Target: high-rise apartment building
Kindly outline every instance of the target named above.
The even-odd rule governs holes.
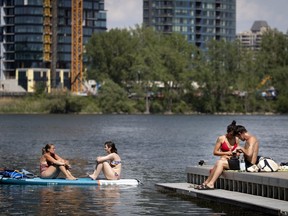
[[[236,0],[143,0],[143,22],[145,26],[153,27],[157,31],[168,33],[177,32],[183,34],[189,42],[193,43],[202,49],[206,49],[206,43],[212,39],[219,40],[224,40],[231,41],[235,40],[236,34]]]
[[[242,46],[243,47],[252,50],[259,50],[261,45],[262,39],[263,34],[269,30],[270,29],[271,29],[267,22],[265,21],[255,21],[252,26],[251,29],[237,34],[237,38],[240,42]]]
[[[55,64],[55,68],[59,70],[63,69],[69,71],[71,67],[71,57],[72,25],[72,0],[0,0],[0,33],[1,45],[0,49],[1,71],[1,79],[12,79],[16,78],[16,71],[34,68],[43,70],[51,68],[51,64]],[[104,8],[104,0],[80,0],[82,8],[81,14],[83,18],[81,37],[84,46],[94,32],[106,31],[106,12]],[[22,76],[28,77],[27,73]],[[44,75],[42,72],[38,74]]]

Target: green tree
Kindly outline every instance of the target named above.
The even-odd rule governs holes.
[[[129,72],[135,60],[133,56],[134,48],[136,44],[134,39],[129,31],[125,29],[122,30],[118,29],[113,29],[108,32],[97,33],[93,34],[91,38],[85,47],[86,51],[86,55],[88,60],[88,64],[87,71],[89,79],[94,79],[98,81],[101,81],[107,78],[112,80],[116,83],[120,85],[124,82],[122,81],[130,80]]]
[[[161,50],[161,57],[163,64],[164,68],[163,73],[160,78],[164,83],[164,91],[166,96],[167,110],[168,112],[172,112],[173,105],[173,101],[179,102],[183,92],[183,84],[185,80],[185,76],[191,69],[190,64],[191,66],[192,55],[195,47],[188,43],[184,36],[175,33],[168,36],[163,36],[163,45],[160,50]]]
[[[116,83],[111,80],[105,80],[102,86],[99,91],[98,99],[99,101],[99,105],[103,113],[128,113],[135,112],[134,108],[133,107],[133,102],[129,101],[128,97],[127,96],[127,92]]]
[[[206,54],[207,68],[206,68],[204,76],[206,81],[202,84],[205,86],[204,95],[205,100],[209,102],[209,104],[206,104],[206,110],[209,112],[219,112],[232,111],[227,109],[229,106],[229,99],[235,88],[235,81],[239,75],[239,61],[241,61],[239,54],[239,47],[237,42],[215,41],[211,41],[208,45],[208,50]]]

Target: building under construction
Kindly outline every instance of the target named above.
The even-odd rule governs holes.
[[[104,8],[104,0],[4,0],[0,1],[0,24],[1,28],[0,35],[1,44],[0,51],[0,69],[1,73],[0,80],[15,80],[27,91],[33,91],[37,82],[47,83],[48,91],[52,88],[61,88],[65,87],[75,92],[80,92],[83,79],[83,61],[86,62],[83,56],[85,44],[94,32],[99,32],[106,31],[106,12]],[[5,88],[4,83],[1,87]]]

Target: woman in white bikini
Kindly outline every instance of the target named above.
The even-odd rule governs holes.
[[[76,178],[71,174],[70,169],[71,168],[69,162],[61,157],[55,153],[55,148],[54,144],[47,144],[42,150],[42,155],[40,159],[40,177],[43,178],[56,178],[60,173],[61,172],[65,175],[66,179],[70,180],[74,180],[78,179]]]
[[[95,181],[99,175],[102,170],[104,175],[108,180],[116,180],[120,179],[121,169],[121,159],[117,152],[117,149],[112,141],[106,141],[104,145],[104,150],[106,151],[107,155],[105,156],[101,156],[97,157],[96,162],[96,167],[93,173],[88,176]]]

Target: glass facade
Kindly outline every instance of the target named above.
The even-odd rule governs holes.
[[[3,62],[1,69],[6,78],[15,78],[15,73],[17,68],[50,68],[50,63],[46,60],[45,62],[43,54],[45,49],[52,50],[44,46],[50,43],[51,45],[51,38],[46,38],[49,41],[45,41],[45,38],[44,28],[48,26],[49,30],[49,24],[45,24],[45,15],[47,18],[47,12],[45,9],[44,4],[53,1],[37,0],[0,0],[1,30],[0,34],[1,42],[1,59]],[[58,69],[70,69],[71,61],[71,0],[62,0],[57,2],[57,43],[56,47],[57,53],[57,60],[56,64]],[[104,9],[104,0],[83,0],[83,46],[85,44],[94,32],[106,31],[106,12]],[[56,18],[51,16],[51,20]]]
[[[206,42],[213,39],[218,40],[226,40],[231,41],[235,40],[236,32],[236,0],[143,0],[143,19],[144,25],[152,27],[156,30],[166,33],[178,32],[184,35],[189,42],[193,43],[202,49],[206,49]]]

